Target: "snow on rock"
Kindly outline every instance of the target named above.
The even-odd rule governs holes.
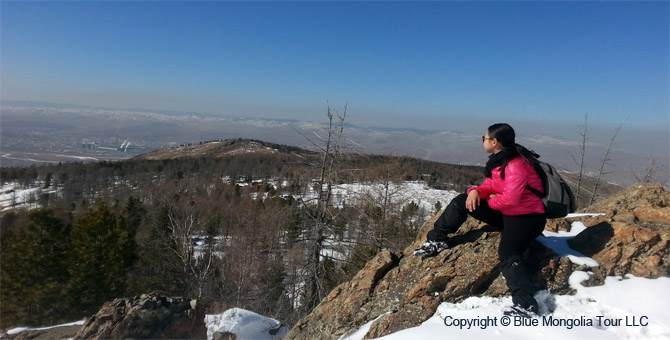
[[[232,308],[221,314],[211,315],[206,315],[205,322],[207,329],[207,338],[211,340],[216,332],[226,333],[225,332],[236,334],[237,339],[252,339],[257,340],[281,338],[289,331],[288,327],[277,320],[263,316],[253,312],[239,308]]]
[[[572,214],[569,214],[564,218],[588,217],[604,216],[607,214],[603,213],[570,213]]]
[[[553,295],[544,290],[535,296],[540,303],[541,316],[532,319],[510,318],[508,326],[504,324],[503,311],[512,304],[511,297],[496,298],[490,297],[471,297],[459,303],[442,303],[433,317],[417,327],[407,329],[379,338],[387,340],[404,339],[466,339],[471,340],[510,339],[522,340],[529,339],[559,340],[572,339],[648,339],[655,340],[670,339],[670,315],[666,311],[666,304],[658,301],[670,301],[670,278],[646,279],[629,275],[625,277],[607,277],[605,285],[596,287],[585,287],[578,283],[588,277],[587,273],[577,271],[570,279],[577,291],[575,295]],[[362,339],[365,334],[364,328],[370,325],[365,325],[350,335],[340,339],[355,340]]]
[[[589,279],[592,274],[582,271],[574,271],[569,278],[570,287],[576,290],[575,295],[554,295],[547,291],[541,291],[534,295],[540,306],[540,316],[531,319],[513,318],[505,319],[503,311],[512,305],[511,297],[470,297],[459,303],[442,303],[432,317],[419,326],[407,329],[379,338],[387,340],[404,339],[453,339],[486,340],[493,338],[522,340],[529,339],[559,340],[570,339],[631,339],[670,340],[670,315],[667,311],[667,305],[670,300],[670,278],[664,277],[649,279],[631,275],[607,277],[603,286],[585,287],[581,283]],[[574,222],[570,232],[545,232],[538,240],[546,246],[553,249],[559,257],[568,256],[573,263],[599,266],[596,261],[570,248],[566,242],[587,228],[582,222]],[[341,339],[354,340],[362,339],[373,322],[369,322]]]
[[[542,235],[536,239],[545,246],[554,250],[558,257],[567,257],[574,263],[580,265],[584,264],[590,267],[595,267],[599,264],[594,260],[569,247],[568,240],[575,237],[587,227],[581,222],[573,222],[571,230],[568,232],[563,231],[553,232],[545,230]]]
[[[372,324],[380,318],[386,314],[383,314],[370,321],[359,328],[354,332],[350,334],[346,334],[340,337],[338,340],[347,340],[362,339],[367,333]]]

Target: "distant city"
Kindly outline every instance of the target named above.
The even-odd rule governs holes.
[[[134,150],[145,150],[144,146],[139,146],[133,145],[129,140],[125,140],[121,143],[117,135],[116,144],[112,145],[99,144],[95,142],[83,143],[81,144],[83,149],[96,150],[108,150],[122,152],[126,153],[130,151],[131,152]]]

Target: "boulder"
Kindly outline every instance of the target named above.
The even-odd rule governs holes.
[[[121,339],[125,338],[148,339],[206,339],[206,330],[204,320],[204,309],[198,307],[196,302],[180,298],[173,298],[161,296],[157,294],[144,294],[137,297],[118,299],[105,303],[95,315],[87,319],[84,325],[76,335],[74,339]]]
[[[650,278],[656,278],[660,276],[670,276],[670,192],[665,191],[662,186],[650,184],[637,184],[624,191],[594,205],[588,209],[594,212],[604,212],[605,216],[597,216],[584,221],[587,229],[568,242],[570,247],[596,260],[600,265],[600,271],[607,276],[621,276],[627,274]]]

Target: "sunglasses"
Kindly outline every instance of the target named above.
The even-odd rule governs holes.
[[[486,136],[482,136],[482,143],[486,141],[484,140],[492,140],[496,138],[487,138]]]

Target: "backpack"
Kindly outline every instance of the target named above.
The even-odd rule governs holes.
[[[553,167],[547,163],[535,159],[533,165],[535,169],[542,181],[544,189],[544,194],[526,184],[526,188],[541,198],[544,205],[546,218],[558,218],[565,217],[567,214],[572,213],[576,210],[576,203],[574,195],[568,185]]]

